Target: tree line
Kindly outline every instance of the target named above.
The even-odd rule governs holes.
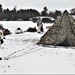
[[[28,21],[30,18],[38,16],[47,16],[52,17],[56,19],[57,19],[57,16],[60,16],[62,14],[60,10],[55,10],[53,13],[52,11],[48,12],[48,10],[46,6],[45,6],[41,12],[42,13],[38,13],[40,12],[34,9],[24,9],[16,10],[16,6],[11,10],[8,9],[10,8],[4,9],[3,10],[1,3],[0,5],[0,22],[1,20],[14,21],[19,20]]]

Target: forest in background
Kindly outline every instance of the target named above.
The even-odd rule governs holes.
[[[49,8],[48,10],[46,6],[45,5],[42,11],[41,12],[41,13],[35,9],[24,9],[16,10],[16,6],[13,6],[15,7],[11,10],[8,9],[10,8],[4,9],[3,8],[1,4],[0,5],[0,21],[4,20],[7,21],[18,21],[16,20],[28,21],[30,18],[38,16],[45,16],[52,17],[56,19],[57,19],[57,16],[60,16],[62,13],[62,11],[58,10],[48,12]],[[75,11],[74,13],[71,12],[69,13],[75,15]],[[72,8],[72,10],[73,10],[73,9]]]

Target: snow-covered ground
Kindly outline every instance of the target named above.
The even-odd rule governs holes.
[[[39,35],[36,31],[35,33],[25,32],[21,34],[15,34],[15,31],[17,27],[19,27],[24,31],[29,27],[37,27],[36,24],[37,23],[28,22],[24,22],[18,21],[20,22],[13,21],[15,22],[9,21],[10,22],[6,21],[0,21],[1,25],[2,23],[4,27],[9,29],[12,33],[11,35],[6,36],[6,39],[4,39],[4,42],[1,47],[0,54],[0,56],[4,59],[0,61],[0,74],[75,74],[75,47],[55,47],[51,46],[47,47],[47,46],[45,47],[40,45],[40,46],[36,44],[39,40],[44,34],[47,31],[46,28],[44,33],[40,34]],[[44,29],[45,27],[47,24],[46,24],[44,24]],[[6,57],[9,60],[5,60]],[[52,24],[48,24],[49,25],[50,25]]]

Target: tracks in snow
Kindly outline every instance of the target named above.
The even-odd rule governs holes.
[[[36,46],[34,46],[31,48],[26,49],[28,48],[24,49],[25,50],[19,50],[12,53],[6,57],[4,57],[4,60],[7,60],[19,57],[25,55],[38,51],[44,48]],[[26,50],[27,49],[27,52]]]
[[[10,59],[16,58],[21,56],[26,55],[38,51],[44,48],[37,45],[36,44],[38,41],[37,37],[35,37],[36,34],[31,34],[29,33],[29,34],[25,34],[25,35],[17,35],[17,37],[13,39],[12,36],[11,39],[10,38],[6,39],[6,41],[9,41],[10,44],[12,43],[12,47],[11,48],[13,47],[14,44],[14,45],[19,47],[20,45],[22,45],[22,48],[20,50],[17,49],[16,51],[14,50],[15,51],[4,57],[4,60],[9,60]],[[18,38],[18,36],[23,36],[21,38]],[[33,37],[33,38],[30,38],[30,36]],[[15,47],[15,49],[18,47]],[[26,37],[24,38],[24,37]],[[33,39],[33,38],[35,38]],[[38,34],[39,35],[39,34]],[[17,44],[18,44],[18,45]],[[9,49],[9,48],[8,49]]]
[[[6,39],[13,42],[15,41],[17,45],[18,43],[20,46],[20,43],[24,45],[22,46],[26,46],[25,47],[19,50],[15,51],[9,55],[5,57],[4,56],[4,60],[7,60],[19,57],[25,55],[38,51],[44,48],[40,47],[37,45],[36,44],[38,40],[39,39],[31,39],[19,40],[13,39],[15,40],[11,39]],[[30,43],[30,44],[29,45],[29,43]]]

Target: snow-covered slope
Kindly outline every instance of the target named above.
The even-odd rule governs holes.
[[[17,27],[19,27],[23,30],[25,31],[28,27],[35,27],[33,26],[37,27],[35,23],[34,24],[30,22],[15,22],[17,21],[13,22],[9,21],[10,22],[1,21],[0,23],[2,23],[4,27],[9,29],[12,33],[11,35],[6,36],[6,39],[4,39],[4,44],[2,44],[0,52],[1,55],[0,56],[4,59],[0,61],[0,74],[75,74],[75,47],[52,47],[54,46],[45,47],[40,45],[40,46],[36,44],[39,40],[40,38],[46,31],[44,33],[40,34],[39,35],[36,31],[35,33],[25,32],[21,34],[15,34],[14,31],[15,31]]]

